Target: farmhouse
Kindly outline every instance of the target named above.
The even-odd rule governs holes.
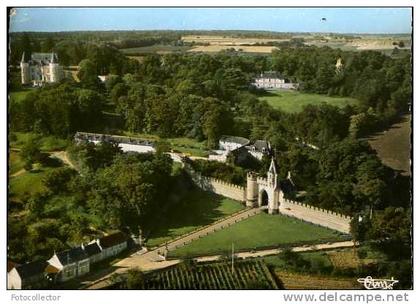
[[[44,261],[37,261],[19,265],[15,265],[8,273],[8,289],[40,289],[46,286],[48,283],[45,270],[48,265],[48,263]]]
[[[258,88],[269,89],[295,89],[299,88],[297,83],[292,83],[288,82],[286,78],[279,73],[278,72],[268,71],[270,72],[266,72],[262,73],[254,79],[253,85]]]
[[[55,83],[60,81],[63,77],[63,71],[61,67],[58,62],[57,55],[54,53],[32,53],[30,58],[26,58],[25,51],[22,55],[21,64],[20,62],[21,72],[21,83],[24,85],[31,84],[34,86],[41,86],[47,83]]]
[[[262,160],[263,156],[271,154],[271,147],[269,142],[264,140],[257,140],[251,144],[249,139],[241,137],[224,135],[219,139],[219,150],[212,150],[216,154],[209,155],[209,160],[214,160],[222,162],[226,162],[228,153],[230,153],[234,156],[235,160],[240,161],[246,159],[249,155],[259,160]]]

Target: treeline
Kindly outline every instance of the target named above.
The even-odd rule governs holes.
[[[55,37],[55,35],[49,35],[42,39],[37,39],[26,33],[16,36],[12,36],[10,43],[10,47],[9,60],[10,64],[18,65],[22,57],[23,51],[28,59],[33,52],[53,52],[57,53],[60,64],[64,66],[78,65],[83,59],[88,59],[95,63],[96,72],[100,75],[105,75],[109,73],[114,74],[122,75],[126,73],[130,73],[135,72],[138,64],[136,60],[131,60],[126,57],[117,49],[116,45],[107,42],[99,41],[87,41],[80,39],[63,39]]]
[[[22,210],[24,215],[17,217],[9,216],[8,237],[8,257],[20,263],[33,260],[50,258],[53,253],[92,239],[103,231],[120,230],[137,235],[140,229],[145,233],[154,228],[157,222],[163,218],[172,205],[178,203],[189,189],[190,183],[180,170],[172,174],[172,161],[169,156],[162,154],[123,154],[117,146],[109,143],[95,145],[90,143],[76,146],[70,149],[71,157],[79,160],[78,165],[81,174],[69,168],[61,167],[53,169],[46,173],[42,181],[44,190],[22,202]]]
[[[375,51],[345,52],[338,49],[309,47],[303,48],[285,48],[273,52],[273,68],[299,82],[302,90],[315,93],[326,94],[333,96],[348,96],[356,98],[360,101],[357,111],[351,119],[351,131],[354,136],[363,136],[376,129],[389,125],[402,113],[409,111],[412,99],[412,63],[410,55],[394,59]],[[342,58],[344,66],[337,70],[335,65],[337,58]]]
[[[69,83],[47,87],[30,92],[24,100],[9,100],[9,117],[10,127],[12,131],[17,131],[32,132],[45,135],[55,135],[65,138],[72,135],[77,131],[83,130],[88,131],[98,130],[102,126],[103,118],[102,112],[105,101],[103,95],[94,90],[81,88]]]

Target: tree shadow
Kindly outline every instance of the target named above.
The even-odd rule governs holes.
[[[175,238],[176,236],[171,230],[190,227],[194,230],[198,227],[208,225],[225,216],[227,216],[219,209],[222,205],[223,197],[210,192],[203,191],[197,188],[193,188],[177,203],[172,205],[168,210],[164,216],[160,217],[159,222],[155,224],[156,229],[151,229],[146,238],[151,239],[168,237]]]

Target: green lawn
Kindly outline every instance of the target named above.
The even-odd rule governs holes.
[[[55,169],[53,168],[41,167],[28,172],[26,172],[21,175],[14,177],[10,179],[9,187],[10,191],[10,196],[17,200],[21,201],[27,196],[32,196],[36,193],[41,192],[44,188],[42,181],[42,179],[48,171]]]
[[[9,174],[13,174],[21,170],[24,166],[24,162],[21,158],[19,152],[11,151],[9,155]]]
[[[234,225],[195,241],[190,244],[171,252],[171,256],[178,256],[203,255],[227,252],[231,247],[233,242],[236,250],[256,248],[267,246],[273,246],[290,245],[303,242],[308,243],[320,243],[324,241],[328,241],[339,240],[343,238],[338,232],[322,227],[317,226],[295,219],[280,215],[269,215],[265,213],[261,213]]]
[[[11,92],[9,94],[11,100],[19,102],[25,98],[33,89],[28,89],[24,90]]]
[[[10,142],[10,147],[19,149],[26,145],[24,144],[33,138],[39,139],[39,149],[42,151],[48,151],[65,150],[68,144],[68,141],[64,139],[58,138],[54,136],[41,136],[34,133],[28,132],[14,132],[15,137]]]
[[[354,104],[358,103],[358,100],[348,97],[330,97],[325,95],[304,93],[296,91],[289,91],[284,90],[280,91],[272,91],[266,96],[260,97],[260,100],[265,100],[268,104],[277,109],[290,113],[298,112],[302,110],[305,106],[310,104],[317,105],[324,103],[334,106],[340,107],[344,107],[348,104]]]
[[[147,246],[152,247],[156,246],[176,237],[192,231],[200,227],[210,224],[215,221],[238,211],[244,208],[244,205],[239,202],[210,193],[199,190],[194,190],[189,192],[182,202],[178,204],[175,208],[168,213],[168,217],[163,219],[158,225],[159,229],[152,231],[147,241]]]

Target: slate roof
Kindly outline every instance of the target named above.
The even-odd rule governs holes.
[[[84,249],[87,255],[90,257],[94,255],[98,254],[102,251],[101,250],[99,246],[96,242],[89,244],[84,247]]]
[[[250,143],[249,139],[243,137],[233,136],[232,136],[225,135],[221,136],[220,140],[223,141],[231,142],[236,143],[243,145],[246,145]]]
[[[41,275],[43,274],[46,268],[49,264],[45,261],[34,261],[36,262],[32,262],[20,265],[15,267],[16,271],[18,272],[21,279],[30,278],[34,276]]]
[[[111,234],[103,237],[99,239],[100,245],[103,248],[109,248],[118,245],[127,241],[129,239],[128,238],[124,233],[120,232],[116,232],[116,233]]]
[[[55,58],[56,61],[56,54],[54,53],[32,53],[31,56],[31,60],[37,62],[41,62],[45,64],[51,62],[51,59],[54,58]]]
[[[254,147],[256,151],[263,152],[268,152],[269,148],[269,145],[267,141],[263,140],[257,140],[250,146]]]
[[[80,247],[76,247],[74,248],[57,253],[56,254],[59,260],[62,265],[66,265],[79,261],[83,260],[88,258],[88,256],[84,250]]]
[[[14,268],[17,266],[18,266],[20,265],[10,260],[7,260],[7,272],[9,272]]]

